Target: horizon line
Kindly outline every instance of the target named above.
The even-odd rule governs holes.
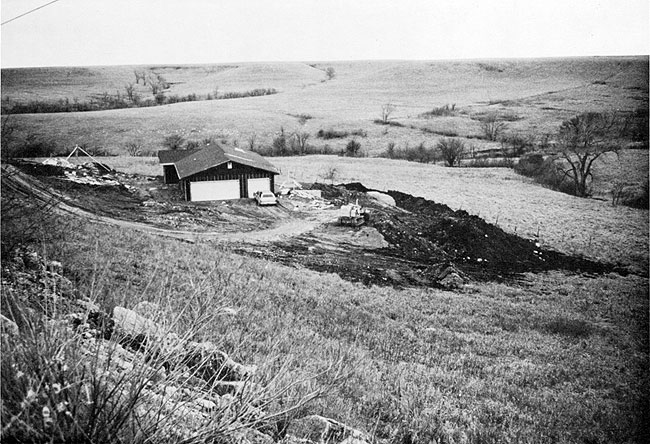
[[[169,66],[171,65],[182,66],[242,64],[302,63],[307,64],[346,63],[385,62],[466,62],[490,60],[507,60],[512,61],[519,60],[562,59],[597,58],[637,58],[650,57],[650,54],[618,54],[614,55],[566,55],[550,56],[546,55],[511,57],[513,56],[495,57],[437,58],[425,59],[401,59],[397,58],[373,59],[348,59],[328,60],[324,59],[302,60],[276,60],[242,61],[200,62],[155,62],[133,63],[99,64],[42,65],[27,65],[5,66],[0,63],[0,69],[22,69],[45,68],[78,68],[101,67],[140,66]]]

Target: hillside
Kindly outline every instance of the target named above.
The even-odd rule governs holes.
[[[487,140],[480,119],[493,114],[504,124],[503,135],[530,137],[539,152],[552,153],[559,124],[584,111],[616,111],[648,123],[648,56],[513,60],[327,62],[174,66],[130,66],[2,70],[2,256],[1,328],[2,350],[2,442],[126,442],[143,443],[358,444],[645,443],[650,439],[649,308],[649,210],[614,203],[615,187],[627,186],[647,196],[648,168],[647,132],[624,137],[616,154],[608,153],[594,162],[593,197],[581,198],[555,191],[505,167],[445,167],[441,161],[419,162],[380,157],[392,142],[397,149],[432,146],[452,134],[468,145],[468,162],[502,149],[500,141]],[[182,135],[183,142],[220,143],[266,149],[281,131],[306,133],[311,147],[333,153],[268,158],[281,172],[274,184],[299,182],[313,192],[280,194],[277,207],[258,207],[253,199],[196,203],[181,200],[177,186],[164,184],[156,153],[169,135]],[[201,100],[157,106],[74,113],[10,114],[12,102],[86,100],[135,82],[134,70],[164,77],[169,86],[164,95],[212,94],[274,88],[274,94],[247,98]],[[363,227],[339,225],[340,206],[357,202],[369,210]],[[78,143],[97,157],[20,159],[21,150],[66,155]],[[335,155],[352,140],[362,144],[359,158]],[[395,109],[383,124],[375,122],[389,102]],[[141,81],[135,91],[152,96]]]
[[[630,209],[619,213],[606,202],[566,197],[548,211],[564,210],[574,226],[554,215],[567,237],[604,228],[592,245],[577,239],[573,251],[627,267],[589,266],[577,256],[572,266],[529,267],[532,262],[559,257],[550,252],[563,242],[542,227],[540,245],[502,232],[490,215],[480,217],[391,191],[399,206],[361,230],[351,230],[314,215],[336,210],[309,208],[287,196],[279,209],[258,209],[251,201],[194,205],[164,200],[161,179],[102,170],[93,174],[104,184],[70,182],[57,169],[40,164],[25,183],[11,167],[3,166],[3,274],[2,327],[3,353],[3,422],[13,425],[3,430],[3,438],[88,435],[134,442],[143,437],[154,442],[203,442],[207,436],[239,442],[302,443],[354,443],[500,442],[644,442],[647,437],[648,342],[647,211]],[[380,159],[343,159],[342,175],[445,199],[454,187],[472,209],[507,207],[508,200],[539,202],[538,213],[557,194],[494,172],[473,177],[474,187],[463,189],[466,174],[456,178],[446,168]],[[440,247],[447,263],[462,246],[463,257],[471,248],[490,263],[516,256],[516,278],[482,280],[477,267],[460,261],[455,282],[448,291],[421,279],[440,270],[409,267]],[[365,198],[321,183],[324,196],[334,204],[344,198]],[[508,216],[523,228],[536,207],[529,203],[526,212],[514,211]],[[326,271],[315,261],[338,259],[351,266]],[[270,232],[298,219],[304,229]],[[195,225],[196,233],[180,232],[176,223]],[[317,176],[320,165],[313,161],[302,169]],[[349,273],[356,270],[377,280],[357,279]],[[282,250],[292,243],[296,253],[282,258]],[[357,161],[371,164],[362,177]],[[386,180],[397,168],[405,178]],[[77,169],[76,180],[93,165]],[[437,171],[436,180],[424,180]]]
[[[290,132],[300,126],[296,116],[305,115],[311,117],[302,128],[312,134],[311,144],[326,145],[313,136],[320,129],[364,130],[367,135],[362,141],[366,154],[373,155],[383,150],[390,140],[398,145],[423,143],[432,144],[441,136],[416,129],[425,127],[433,132],[454,132],[461,136],[476,137],[480,132],[480,124],[474,117],[493,111],[509,117],[509,129],[539,136],[554,131],[562,120],[583,111],[648,109],[648,57],[601,58],[412,62],[390,61],[383,62],[291,63],[197,66],[46,68],[2,70],[2,106],[31,100],[52,101],[64,99],[85,101],[97,94],[122,92],[126,83],[135,83],[134,70],[141,70],[163,76],[171,86],[165,95],[210,94],[216,89],[222,92],[240,92],[258,88],[276,88],[280,93],[271,96],[174,104],[156,107],[65,114],[12,116],[17,140],[31,135],[44,138],[64,151],[78,143],[114,154],[124,153],[126,143],[139,143],[146,150],[157,150],[166,135],[178,134],[195,141],[210,136],[245,143],[250,134],[257,134],[259,144],[269,144],[273,135],[283,127]],[[383,127],[372,123],[385,103],[393,103],[396,108],[391,118],[411,128]],[[446,104],[456,104],[458,113],[452,118],[420,119],[418,114]],[[136,88],[144,98],[152,93],[141,82]],[[336,76],[328,81],[323,69],[332,66]],[[334,147],[343,147],[344,141],[326,141]],[[474,139],[479,148],[490,143]]]

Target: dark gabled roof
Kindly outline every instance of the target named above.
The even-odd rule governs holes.
[[[280,173],[278,169],[260,155],[256,153],[239,148],[218,146],[216,147],[207,147],[200,150],[182,151],[159,151],[158,156],[161,164],[174,164],[179,178],[182,179],[230,161],[236,163],[271,172],[276,174]]]
[[[162,164],[173,164],[178,161],[185,157],[200,151],[201,150],[166,150],[158,151],[159,163]]]

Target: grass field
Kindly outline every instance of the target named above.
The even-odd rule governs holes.
[[[346,378],[300,414],[315,413],[331,417],[371,432],[380,442],[564,442],[644,442],[648,382],[647,364],[648,293],[646,277],[613,275],[589,277],[556,273],[528,276],[518,284],[475,284],[458,293],[430,290],[365,287],[341,280],[338,276],[291,268],[240,256],[206,244],[193,245],[138,233],[88,225],[71,230],[65,241],[55,248],[57,258],[63,261],[82,291],[95,294],[103,306],[134,305],[141,300],[156,300],[158,294],[176,294],[178,303],[194,299],[205,310],[218,306],[233,307],[239,314],[214,326],[204,339],[214,340],[238,360],[256,364],[271,373],[279,357],[290,365],[286,380],[297,380],[326,368],[333,360],[344,359]],[[326,375],[313,383],[311,388],[331,384]]]
[[[281,127],[290,132],[301,127],[295,115],[311,116],[302,129],[312,134],[311,143],[341,149],[347,141],[316,141],[315,134],[319,129],[364,130],[368,135],[361,140],[363,151],[370,157],[384,151],[389,141],[401,146],[420,144],[433,145],[441,136],[410,128],[385,127],[372,122],[379,117],[382,104],[391,103],[397,108],[390,118],[407,126],[425,127],[432,131],[453,131],[462,137],[480,135],[480,126],[474,117],[494,112],[515,118],[508,125],[510,131],[540,136],[555,131],[562,121],[582,111],[631,110],[647,107],[648,87],[648,57],[600,58],[417,62],[346,62],[314,64],[293,63],[163,67],[134,67],[44,68],[24,70],[2,70],[2,93],[4,105],[13,101],[75,99],[83,100],[106,91],[112,94],[134,80],[133,69],[145,69],[163,75],[171,85],[168,94],[206,94],[215,91],[244,91],[256,88],[275,88],[281,93],[270,96],[231,100],[182,103],[158,107],[84,113],[12,116],[18,140],[29,134],[40,135],[66,151],[78,144],[102,148],[111,153],[126,153],[125,144],[136,141],[146,150],[158,150],[165,136],[178,133],[189,139],[199,140],[210,135],[242,143],[255,132],[259,143],[268,144]],[[456,104],[457,116],[421,119],[419,114],[446,104]],[[323,69],[332,66],[337,75],[327,82]],[[479,148],[495,146],[480,140],[471,140]],[[146,88],[139,84],[140,94],[146,95]]]
[[[346,377],[333,386],[330,374],[311,380],[312,387],[326,389],[325,395],[295,415],[322,414],[367,431],[380,443],[640,443],[648,441],[650,377],[648,370],[648,211],[612,205],[607,192],[620,180],[642,183],[648,178],[648,150],[623,149],[618,160],[607,156],[596,167],[597,199],[583,199],[551,191],[505,168],[452,168],[375,157],[392,141],[399,146],[436,143],[440,136],[417,128],[475,136],[481,132],[476,117],[493,111],[510,117],[507,130],[537,136],[554,132],[563,120],[583,111],[634,110],[648,105],[648,57],[530,60],[246,64],[231,66],[154,67],[172,84],[170,93],[187,94],[275,87],[280,93],[265,97],[184,103],[158,107],[68,114],[9,115],[14,143],[20,143],[29,133],[70,149],[77,143],[121,155],[98,159],[123,172],[161,175],[156,157],[127,157],[125,144],[136,141],[146,150],[160,150],[164,137],[174,133],[196,141],[209,136],[243,144],[252,132],[267,144],[282,125],[288,132],[300,127],[311,134],[310,143],[342,148],[349,139],[316,139],[318,129],[364,130],[367,137],[356,136],[369,158],[329,156],[279,157],[270,160],[283,171],[276,184],[290,177],[302,182],[324,181],[326,170],[336,168],[335,182],[360,182],[370,188],[402,191],[469,212],[522,237],[537,238],[547,248],[622,265],[630,274],[581,275],[558,271],[524,275],[519,281],[471,283],[458,292],[419,288],[367,287],[327,274],[235,254],[227,246],[204,242],[192,244],[135,231],[74,220],[45,227],[54,240],[37,244],[47,258],[59,260],[79,294],[92,296],[106,310],[168,295],[179,307],[192,300],[187,318],[222,307],[233,307],[237,314],[218,323],[200,339],[213,341],[238,361],[258,365],[266,376],[283,367],[286,381],[310,377],[341,359]],[[133,70],[151,67],[93,67],[2,72],[2,101],[86,97],[133,81]],[[393,119],[404,127],[374,124],[384,103],[396,104]],[[456,115],[426,119],[419,115],[441,105],[456,103]],[[467,138],[479,148],[496,148],[495,143]],[[337,76],[327,81],[323,70],[332,65]],[[299,114],[312,116],[301,127]]]

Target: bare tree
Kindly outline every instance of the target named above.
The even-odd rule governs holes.
[[[331,182],[332,185],[337,178],[338,178],[339,172],[337,168],[333,166],[328,166],[321,172],[320,177]]]
[[[336,73],[333,67],[330,66],[325,69],[325,73],[327,77],[328,80],[332,80],[336,75]]]
[[[505,131],[507,127],[506,123],[500,120],[496,114],[489,114],[481,119],[481,128],[486,139],[491,141],[495,141],[499,139],[500,135]]]
[[[382,105],[381,110],[381,121],[384,123],[388,123],[389,120],[392,113],[396,110],[396,106],[390,103],[387,103]]]
[[[137,104],[140,98],[139,94],[135,91],[135,87],[132,83],[128,83],[125,87],[126,96],[133,104]]]
[[[139,81],[142,80],[144,85],[146,86],[146,82],[145,71],[140,71],[134,70],[134,75],[136,80],[136,84],[139,84]]]
[[[127,142],[125,146],[127,153],[131,156],[140,156],[142,153],[142,145],[138,142]]]
[[[301,155],[305,154],[307,149],[307,142],[310,136],[309,132],[303,131],[297,131],[293,133],[293,138],[294,142],[295,150]]]
[[[249,150],[251,151],[255,151],[257,146],[257,134],[253,132],[248,137],[246,141],[247,141],[247,145]]]
[[[575,196],[586,197],[590,195],[593,176],[592,169],[594,162],[604,154],[609,153],[618,153],[617,139],[623,134],[625,128],[620,119],[614,114],[587,112],[574,117],[562,123],[558,132],[558,142],[561,150],[559,156],[563,161],[565,167],[561,167],[565,175],[573,182]]]
[[[437,142],[436,148],[440,151],[442,157],[447,165],[447,166],[452,167],[455,165],[459,165],[463,157],[465,149],[465,145],[461,140],[454,138],[443,138]]]

